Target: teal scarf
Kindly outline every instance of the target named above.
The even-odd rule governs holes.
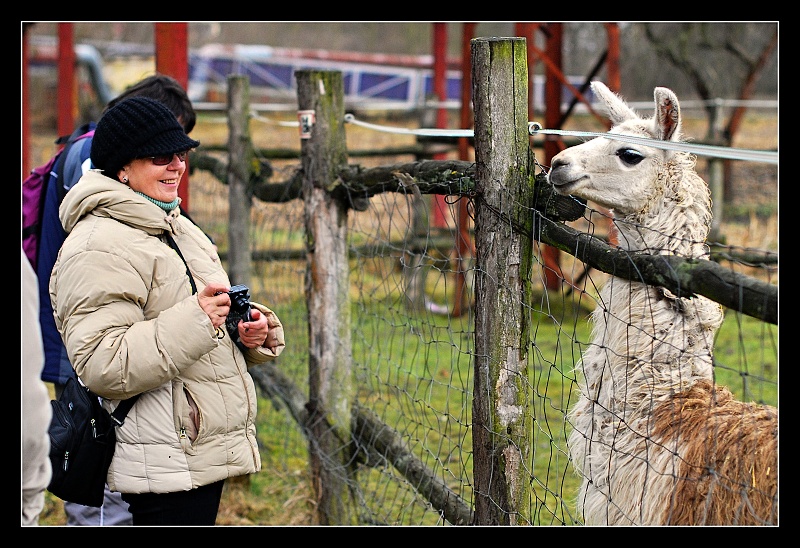
[[[180,201],[177,196],[172,202],[165,202],[157,200],[140,192],[134,191],[139,195],[145,198],[167,212],[169,212],[178,207]]]

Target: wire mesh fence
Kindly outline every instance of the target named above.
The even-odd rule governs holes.
[[[373,197],[365,211],[349,211],[348,222],[352,355],[357,397],[353,405],[375,418],[352,439],[340,441],[347,459],[332,458],[329,470],[345,482],[356,504],[347,507],[349,523],[397,525],[446,525],[460,522],[474,505],[472,408],[474,383],[475,252],[460,257],[453,227],[421,227],[416,219],[438,205],[428,196],[421,200],[412,193],[384,193]],[[562,283],[558,290],[545,289],[545,264],[536,245],[530,299],[524,305],[530,324],[528,339],[530,361],[528,418],[532,459],[524,465],[530,492],[529,514],[514,518],[530,525],[580,524],[575,505],[580,480],[571,463],[565,441],[571,428],[566,415],[576,399],[576,366],[591,340],[589,315],[599,305],[598,290],[609,276],[564,253],[560,259]],[[259,429],[265,473],[275,473],[291,484],[307,479],[310,440],[305,423],[309,376],[307,309],[305,303],[306,260],[302,201],[280,204],[253,203],[251,242],[256,260],[252,277],[251,297],[274,308],[286,326],[287,349],[273,367],[292,384],[289,392],[282,383],[254,374],[263,394]],[[716,382],[729,386],[739,399],[777,405],[777,327],[729,309],[714,344]],[[200,172],[192,178],[193,217],[225,249],[226,188]],[[717,261],[729,268],[777,285],[777,252],[718,245]],[[607,238],[607,212],[589,207],[581,218],[572,223],[575,228],[600,238]],[[459,197],[444,202],[449,223],[458,217]],[[459,296],[467,301],[462,315],[454,316],[452,311]],[[293,168],[289,163],[278,176],[287,176]],[[455,294],[463,286],[465,295]]]

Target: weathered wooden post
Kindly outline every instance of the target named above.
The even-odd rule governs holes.
[[[252,263],[250,244],[250,226],[252,198],[248,188],[251,177],[251,167],[254,162],[255,155],[250,136],[249,124],[250,116],[249,77],[245,75],[230,75],[228,79],[228,125],[229,129],[228,150],[229,236],[228,271],[232,284],[246,284],[249,288],[251,283]]]
[[[347,205],[332,198],[330,192],[338,180],[337,172],[347,165],[346,138],[344,127],[344,88],[341,71],[296,71],[301,131],[301,154],[307,263],[305,284],[309,326],[309,448],[313,486],[317,499],[317,511],[320,524],[355,524],[357,514],[347,485],[351,476],[351,407],[354,401],[354,382],[352,372],[351,316],[349,292]]]
[[[476,290],[473,425],[475,516],[474,523],[480,525],[504,525],[523,524],[530,515],[529,479],[531,458],[529,331],[530,274],[532,265],[533,185],[528,130],[528,85],[526,41],[522,38],[476,38],[471,41],[473,93],[475,115],[476,205],[475,229],[476,249]]]

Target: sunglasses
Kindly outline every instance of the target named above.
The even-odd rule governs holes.
[[[146,157],[152,161],[153,165],[162,166],[167,165],[171,163],[174,156],[177,156],[181,162],[185,162],[188,152],[189,151],[183,151],[175,153],[169,154],[165,154],[154,156]]]

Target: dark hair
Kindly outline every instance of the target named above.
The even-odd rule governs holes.
[[[104,113],[124,99],[135,96],[143,96],[160,101],[171,110],[182,125],[187,134],[191,132],[196,122],[196,114],[186,91],[176,79],[167,75],[156,73],[128,87],[117,97],[111,100],[105,108]]]

